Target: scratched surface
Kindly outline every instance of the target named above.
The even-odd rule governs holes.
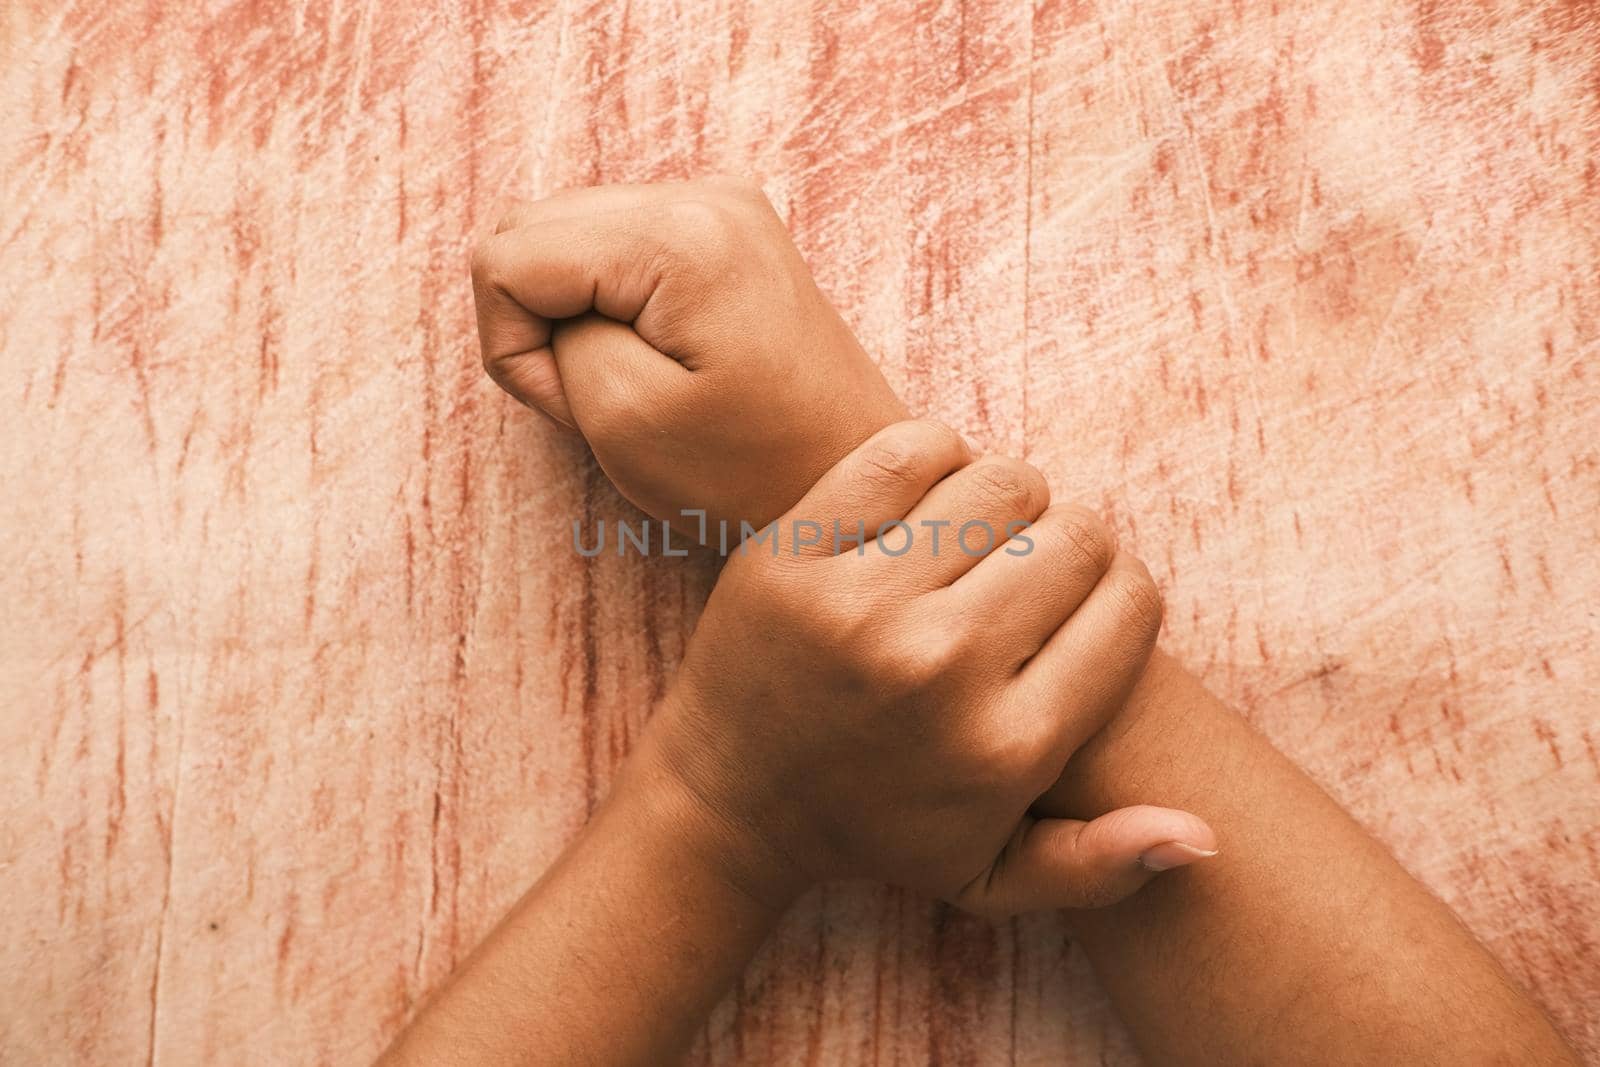
[[[570,518],[623,510],[585,454],[497,395],[476,365],[465,259],[506,200],[579,184],[738,171],[762,176],[823,283],[912,404],[1044,466],[1061,494],[1105,503],[1169,590],[1169,645],[1325,784],[1467,921],[1600,1063],[1600,563],[1594,539],[1600,508],[1600,15],[1582,3],[1106,3],[839,5],[554,4],[487,13],[477,5],[20,2],[0,11],[0,384],[5,428],[0,439],[0,813],[0,1060],[10,1063],[352,1063],[368,1058],[579,827],[668,677],[712,575],[703,563],[575,560],[563,547]],[[695,1056],[704,1063],[1131,1063],[1130,1044],[1053,918],[989,927],[896,894],[851,886],[808,897],[710,1024]]]

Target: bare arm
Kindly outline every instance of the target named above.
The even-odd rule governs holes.
[[[679,1054],[776,923],[784,901],[760,899],[724,873],[730,842],[697,812],[694,801],[647,759],[631,761],[615,788],[580,835],[476,950],[379,1062],[390,1065],[482,1064],[659,1064]]]
[[[1195,810],[1217,830],[1224,854],[1106,912],[1076,920],[1084,946],[1144,1051],[1160,1063],[1574,1062],[1550,1024],[1454,917],[1304,775],[1171,659],[1158,653],[1123,713],[1079,754],[1040,805],[1046,813],[1092,816],[1131,802],[1169,804]],[[803,493],[818,470],[903,413],[902,406],[810,280],[775,216],[752,187],[722,184],[585,190],[523,209],[510,218],[475,270],[486,366],[512,395],[579,428],[623,493],[657,517],[676,518],[679,507],[756,520],[776,515]]]
[[[1548,1021],[1447,908],[1418,883],[1319,788],[1172,658],[1157,652],[1122,715],[1074,758],[1050,798],[1052,810],[1089,812],[1139,799],[1189,808],[1203,815],[1220,833],[1223,856],[1163,881],[1102,912],[1073,912],[1072,926],[1139,1047],[1153,1064],[1259,1063],[1569,1064],[1578,1062]]]
[[[391,1063],[654,1064],[672,1060],[793,898],[821,880],[856,877],[892,882],[987,915],[1112,902],[1169,868],[1215,854],[1210,829],[1190,814],[1140,805],[1093,821],[1038,818],[1029,807],[1077,748],[1103,725],[1141,675],[1159,628],[1159,595],[1143,565],[1124,553],[1094,517],[1047,505],[1042,476],[1019,461],[979,460],[950,428],[917,420],[888,427],[824,474],[799,505],[807,520],[885,522],[970,515],[1002,525],[1020,509],[1040,538],[1033,552],[933,553],[925,543],[899,555],[835,553],[782,527],[772,551],[741,554],[725,566],[675,678],[601,812],[398,1041]],[[1088,553],[1049,530],[1078,530]],[[993,490],[1007,479],[1023,492],[1012,498]]]

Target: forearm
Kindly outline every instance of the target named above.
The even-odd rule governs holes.
[[[1224,853],[1212,864],[1157,880],[1116,908],[1082,913],[1075,918],[1080,938],[1120,1012],[1153,1063],[1313,1062],[1320,1041],[1328,1062],[1460,1062],[1503,1049],[1519,1062],[1570,1062],[1570,1054],[1542,1015],[1447,909],[1411,876],[1328,796],[1171,657],[1158,650],[1124,710],[1082,749],[1039,807],[1045,814],[1089,818],[1133,803],[1191,810],[1216,829]],[[887,422],[894,410],[871,413],[865,423],[812,431],[825,454],[848,447],[872,428],[872,414]],[[797,492],[775,484],[766,488],[773,495]]]
[[[1218,832],[1223,854],[1214,862],[1161,879],[1112,909],[1072,913],[1075,931],[1136,1041],[1152,1063],[1575,1063],[1552,1027],[1457,920],[1322,791],[1171,658],[1158,652],[1121,717],[1075,756],[1048,806],[1082,816],[1134,802],[1181,806],[1205,817]]]
[[[1571,1055],[1548,1022],[1445,906],[1422,887],[1323,791],[1172,658],[1158,651],[1123,711],[1078,753],[1038,809],[1049,815],[1090,818],[1129,804],[1152,804],[1192,811],[1206,820],[1219,835],[1223,854],[1211,863],[1158,880],[1114,908],[1076,914],[1075,928],[1136,1040],[1154,1063],[1285,1062],[1480,1062],[1501,1051],[1514,1062],[1571,1063]],[[887,404],[860,423],[815,431],[819,448],[834,452],[896,414]]]
[[[1223,855],[1211,873],[1179,872],[1108,915],[1083,919],[1083,937],[1135,1032],[1164,1063],[1185,1058],[1303,1062],[1319,1035],[1347,1060],[1395,1060],[1420,1047],[1427,1059],[1480,1051],[1486,1039],[1544,1049],[1557,1047],[1541,1019],[1454,919],[1306,778],[1172,662],[1159,656],[1121,715],[1073,761],[1057,790],[1065,815],[1093,816],[1132,801],[1184,807],[1209,821],[1222,840]],[[486,362],[512,393],[577,425],[624,493],[661,519],[689,507],[762,525],[800,499],[819,472],[902,414],[901,405],[814,287],[775,215],[756,190],[723,185],[587,190],[590,221],[575,221],[573,198],[535,205],[474,265]],[[640,248],[667,269],[654,286],[641,284]],[[1448,983],[1460,1009],[1439,1010]]]
[[[783,902],[756,895],[727,878],[709,857],[724,855],[728,845],[676,785],[658,774],[647,759],[635,758],[625,767],[617,785],[579,837],[478,948],[381,1060],[384,1064],[661,1064],[680,1054],[777,921]]]

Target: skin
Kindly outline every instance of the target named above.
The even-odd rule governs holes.
[[[1200,813],[1217,832],[1224,854],[1103,910],[1072,913],[1074,930],[1145,1056],[1156,1063],[1509,1063],[1570,1064],[1578,1061],[1540,1011],[1450,913],[1326,795],[1174,660],[1157,651],[1119,714],[1072,758],[1064,774],[1033,807],[1038,815],[1086,818],[1132,803],[1170,804]],[[521,208],[480,249],[473,268],[486,368],[513,396],[582,433],[622,492],[656,517],[675,518],[684,506],[757,520],[783,511],[829,463],[905,413],[815,286],[780,221],[753,185],[721,180],[687,185],[585,189]]]
[[[686,651],[683,667],[600,813],[387,1055],[389,1063],[656,1063],[679,1052],[790,902],[824,879],[870,878],[912,888],[986,915],[1111,901],[1136,890],[1155,872],[1212,854],[1215,839],[1203,822],[1186,813],[1138,806],[1092,822],[1036,817],[1029,808],[1083,741],[1101,728],[1143,671],[1160,625],[1161,601],[1148,573],[1091,514],[1049,503],[1039,472],[1013,459],[975,460],[966,442],[944,425],[916,420],[889,426],[827,471],[780,525],[773,546],[735,555],[724,569]],[[1028,520],[1032,547],[1001,540],[986,553],[934,552],[928,540],[887,556],[874,544],[836,554],[831,543],[806,544],[792,520],[934,523],[960,517],[995,523]]]

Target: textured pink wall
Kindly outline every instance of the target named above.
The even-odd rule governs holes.
[[[578,184],[738,171],[763,176],[822,281],[912,404],[1042,465],[1064,495],[1104,502],[1169,590],[1169,644],[1341,799],[1476,930],[1591,1057],[1600,1056],[1600,615],[1600,273],[1600,15],[1587,3],[1084,4],[758,5],[631,5],[105,4],[21,0],[0,12],[0,399],[0,546],[0,872],[0,1058],[8,1062],[353,1062],[369,1056],[580,825],[669,673],[712,575],[703,563],[571,558],[566,521],[624,510],[584,453],[496,394],[475,363],[466,252],[506,199]],[[1130,1046],[1053,918],[990,927],[895,893],[848,886],[809,897],[712,1022],[698,1057],[710,1063],[1128,1063]]]

